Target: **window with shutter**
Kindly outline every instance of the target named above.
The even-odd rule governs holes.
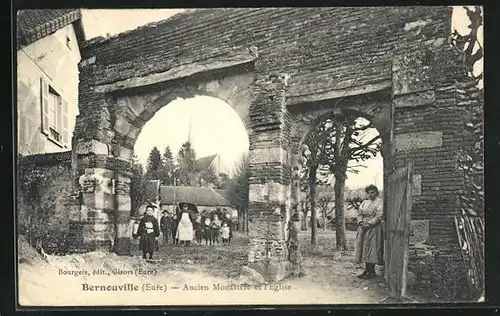
[[[40,78],[41,86],[41,95],[40,93],[41,99],[40,97],[41,103],[41,115],[42,113],[41,122],[41,127],[42,133],[46,134],[44,135],[49,135],[49,129],[50,125],[49,120],[49,86],[47,82],[42,78]]]
[[[68,143],[68,139],[67,104],[53,86],[48,84],[42,77],[41,79],[41,96],[42,118],[42,132],[51,140],[61,147]]]
[[[61,134],[62,128],[62,105],[62,100],[61,96],[58,96],[55,98],[56,102],[56,122],[55,127],[56,125],[56,131],[60,134]],[[58,140],[61,141],[62,141],[62,139]]]
[[[62,141],[64,145],[68,145],[69,141],[68,121],[68,104],[66,100],[62,100],[62,131],[61,129],[62,137]]]

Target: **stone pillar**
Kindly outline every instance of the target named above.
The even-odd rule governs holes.
[[[114,171],[112,170],[100,168],[85,168],[85,173],[79,177],[79,182],[81,187],[82,199],[80,218],[82,233],[82,245],[84,250],[89,251],[111,251],[114,245],[115,227],[115,206],[114,185],[113,181]]]
[[[132,226],[130,225],[131,203],[131,198],[129,194],[130,190],[130,177],[118,174],[115,180],[116,213],[116,232],[114,252],[120,255],[131,255],[131,246]]]
[[[249,265],[260,273],[269,281],[274,281],[284,279],[286,272],[286,249],[283,222],[286,217],[286,213],[287,198],[290,194],[290,187],[291,169],[288,162],[290,120],[285,105],[285,92],[287,81],[287,76],[270,75],[257,78],[254,87],[254,96],[250,114],[253,133],[250,139],[250,148],[249,161],[250,167],[249,190],[249,226],[250,246],[248,259]]]
[[[123,158],[128,156],[131,152],[116,146],[116,134],[117,127],[112,124],[117,121],[116,117],[117,111],[116,101],[110,95],[96,90],[94,85],[98,81],[101,69],[95,63],[95,57],[90,56],[79,64],[80,81],[79,86],[79,111],[73,136],[72,162],[76,189],[80,192],[80,211],[71,213],[72,241],[74,251],[115,251],[120,254],[130,253],[130,243],[126,237],[130,236],[127,231],[127,227],[130,208],[129,185],[130,179],[126,172],[130,171],[130,163]]]

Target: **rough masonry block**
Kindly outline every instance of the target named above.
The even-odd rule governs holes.
[[[432,75],[432,67],[430,66],[432,55],[431,50],[424,50],[408,54],[404,54],[399,56],[395,56],[393,60],[393,92],[395,96],[400,95],[430,90],[434,87],[431,79]]]
[[[287,156],[287,152],[285,149],[277,147],[279,148],[257,148],[250,150],[249,157],[249,163],[252,164],[270,163],[275,162],[284,162]]]
[[[286,199],[287,190],[289,187],[279,183],[273,182],[269,182],[264,184],[249,184],[249,201],[258,202],[285,203]]]
[[[117,156],[122,159],[127,160],[131,160],[133,156],[133,150],[125,147],[123,146],[117,146]]]
[[[108,145],[103,143],[96,140],[90,140],[92,141],[80,142],[76,145],[76,153],[79,154],[89,154],[91,153],[99,155],[108,155],[109,153],[109,149]]]
[[[419,244],[427,242],[429,238],[429,220],[411,220],[410,223],[410,244]]]
[[[402,151],[406,151],[419,149],[426,148],[441,147],[443,134],[442,132],[419,132],[417,133],[411,133],[395,135],[394,140],[394,146],[396,150]]]
[[[128,135],[128,134],[130,131],[131,126],[127,119],[121,116],[117,116],[116,118],[115,125],[115,130],[119,132],[120,134],[124,135]]]
[[[430,90],[428,91],[420,92],[399,96],[395,97],[393,101],[396,108],[405,107],[415,107],[427,105],[432,105],[435,100],[435,95],[434,91]]]
[[[114,195],[110,194],[107,194],[99,192],[94,192],[96,193],[83,193],[83,202],[88,208],[92,209],[96,209],[109,211],[113,211],[115,208],[115,204]]]
[[[412,186],[412,195],[416,196],[420,196],[422,193],[422,184],[421,186],[422,175],[420,174],[413,174],[413,176],[412,181],[413,179]]]

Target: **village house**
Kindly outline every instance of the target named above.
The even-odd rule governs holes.
[[[235,210],[231,203],[214,189],[206,187],[168,186],[160,186],[160,206],[162,211],[165,210],[174,214],[175,206],[180,202],[194,203],[197,207],[199,212],[205,211],[205,210],[209,212],[218,209],[225,209],[232,214],[234,214]]]
[[[17,20],[17,80],[18,150],[20,155],[27,155],[71,151],[71,141],[76,119],[78,112],[78,93],[80,50],[85,39],[85,35],[81,20],[82,16],[80,10],[70,9],[59,9],[55,10],[24,10],[18,11]]]

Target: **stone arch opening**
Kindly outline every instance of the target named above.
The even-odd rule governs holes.
[[[251,101],[250,85],[254,80],[254,76],[249,67],[245,66],[229,70],[196,75],[185,79],[151,88],[136,88],[129,92],[116,94],[113,101],[116,105],[115,137],[124,137],[128,146],[123,155],[118,151],[121,158],[130,159],[131,151],[139,134],[145,124],[162,108],[179,98],[188,99],[198,96],[205,96],[219,99],[230,105],[241,119],[249,136],[253,133],[250,125],[249,112]]]
[[[135,144],[144,126],[158,111],[179,98],[186,99],[201,96],[216,98],[226,102],[240,118],[249,138],[253,132],[250,123],[250,106],[252,101],[251,86],[255,79],[252,64],[248,63],[216,70],[196,72],[192,75],[178,79],[151,83],[151,78],[131,80],[124,83],[99,85],[89,88],[99,97],[101,116],[91,121],[89,115],[83,117],[87,122],[80,121],[81,125],[95,124],[94,134],[88,141],[84,131],[75,134],[74,140],[75,148],[73,155],[75,171],[84,197],[81,204],[81,213],[76,217],[81,233],[77,236],[80,247],[89,250],[99,250],[114,251],[119,254],[129,254],[131,233],[130,216],[131,205],[130,192],[131,167]]]
[[[175,159],[181,145],[186,141],[190,141],[196,152],[197,158],[217,153],[222,155],[223,170],[228,174],[233,168],[232,161],[238,156],[248,153],[250,128],[243,123],[246,116],[242,117],[236,110],[223,100],[203,95],[198,95],[188,99],[178,98],[163,106],[142,128],[135,142],[134,153],[145,167],[147,153],[156,145],[160,151],[168,145],[172,151]],[[231,150],[224,150],[226,148]]]
[[[133,154],[145,173],[148,163],[148,157],[154,147],[158,149],[163,159],[167,145],[172,155],[173,168],[168,176],[147,179],[160,181],[157,185],[164,186],[207,186],[218,189],[217,184],[225,177],[221,173],[230,177],[243,155],[248,154],[249,146],[248,130],[245,126],[241,116],[227,103],[215,97],[197,95],[188,99],[178,98],[166,104],[157,111],[152,118],[145,123],[137,137],[133,150]],[[186,142],[189,142],[194,153],[196,161],[204,165],[203,161],[212,160],[210,165],[218,180],[213,179],[211,174],[194,172],[189,177],[194,183],[187,183],[185,179],[176,172],[178,165],[177,159],[179,151]],[[137,201],[131,193],[133,201],[131,212],[132,216],[144,211],[145,205],[136,205]],[[161,211],[159,208],[156,214],[157,219],[161,217]],[[206,177],[210,177],[210,181],[206,182]],[[137,184],[131,183],[131,187]]]
[[[325,100],[306,105],[297,105],[290,108],[293,122],[291,136],[292,134],[292,148],[290,157],[290,163],[295,174],[292,178],[297,178],[301,167],[299,161],[301,153],[300,150],[307,136],[312,130],[315,124],[319,124],[330,118],[341,115],[354,117],[365,120],[371,123],[372,127],[380,137],[381,141],[380,154],[382,157],[382,190],[387,193],[387,176],[391,169],[391,139],[393,120],[391,116],[392,104],[390,90],[388,89],[373,93],[348,97],[341,99]],[[291,206],[299,211],[302,210],[299,202],[301,198],[299,184],[297,181],[292,181],[291,190]],[[291,214],[287,214],[287,219]]]

